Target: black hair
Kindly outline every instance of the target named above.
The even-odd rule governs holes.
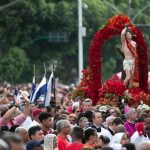
[[[39,126],[34,126],[30,128],[29,127],[28,134],[30,139],[32,140],[31,136],[36,134],[36,132],[41,130],[43,129]]]
[[[80,112],[78,117],[78,121],[79,121],[81,117],[85,117],[85,113],[81,112]]]
[[[96,131],[97,130],[93,128],[89,128],[85,130],[84,137],[86,141],[88,141],[91,135],[94,135]]]
[[[109,144],[110,143],[110,139],[106,136],[100,135],[99,139],[101,139],[104,144]]]
[[[126,150],[136,150],[135,144],[131,143],[127,143],[122,146],[126,148]]]
[[[39,119],[42,124],[42,121],[48,119],[50,117],[52,117],[50,113],[46,112],[42,112],[41,114],[40,112],[38,119],[39,117]]]
[[[109,147],[104,147],[100,150],[115,150],[113,148]]]
[[[119,117],[117,117],[113,120],[112,124],[115,124],[117,126],[121,124],[121,125],[125,125],[124,124],[123,120]]]
[[[49,112],[53,111],[52,110],[52,107],[50,106],[46,106],[46,110]]]
[[[9,131],[9,130],[8,126],[0,126],[0,133],[4,131]]]
[[[9,130],[9,132],[14,133],[16,128],[20,126],[18,125],[13,125]]]
[[[86,119],[87,118],[89,122],[93,122],[93,112],[91,111],[86,111],[85,114]]]
[[[82,128],[78,126],[77,126],[73,128],[72,135],[78,140],[82,140],[83,136],[83,132],[84,132]]]

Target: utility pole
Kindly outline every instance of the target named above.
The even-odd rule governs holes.
[[[78,0],[78,77],[79,81],[78,79],[79,83],[81,81],[83,66],[83,27],[82,12],[82,0]]]

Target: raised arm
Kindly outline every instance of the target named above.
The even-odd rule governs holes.
[[[12,107],[12,108],[7,111],[1,119],[5,122],[6,122],[10,121],[13,116],[15,112],[17,107],[15,106]]]
[[[121,34],[121,42],[125,42],[125,35],[127,28],[126,26],[122,31]]]
[[[26,95],[22,93],[21,94],[23,97],[23,101],[25,104],[24,110],[23,113],[26,117],[30,115],[30,101]]]

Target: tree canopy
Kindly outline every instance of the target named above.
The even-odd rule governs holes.
[[[36,64],[36,74],[43,74],[43,64],[45,61],[48,72],[51,64],[55,64],[56,68],[56,76],[60,78],[63,82],[68,83],[75,82],[78,77],[78,19],[77,0],[72,1],[68,0],[22,0],[11,6],[2,10],[0,14],[0,57],[1,55],[0,64],[1,62],[0,70],[1,72],[0,81],[11,80],[10,75],[10,64],[12,64],[15,76],[15,81],[20,82],[31,81],[31,76],[33,73],[33,64]],[[150,11],[149,6],[149,1],[141,0],[132,1],[130,6],[127,1],[121,0],[120,1],[116,0],[83,0],[83,3],[89,7],[83,9],[83,25],[87,28],[87,33],[84,39],[84,68],[88,68],[88,55],[90,43],[95,33],[105,22],[108,19],[114,15],[121,12],[130,16],[131,20],[133,19],[134,24],[143,24],[138,27],[142,30],[149,47],[150,44],[150,35],[149,33],[150,27],[144,24],[150,24],[150,19],[149,15]],[[122,63],[122,57],[116,52],[116,47],[120,47],[120,37],[118,36],[106,41],[103,47],[103,57],[102,61],[103,73],[103,80],[107,79],[115,73],[121,71]],[[1,6],[5,5],[13,1],[9,0],[1,0],[0,5]]]

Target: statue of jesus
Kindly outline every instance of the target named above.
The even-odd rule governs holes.
[[[126,74],[126,77],[124,81],[124,85],[127,87],[128,85],[132,86],[134,76],[135,62],[137,56],[136,47],[136,41],[135,43],[132,39],[132,29],[130,27],[126,27],[122,30],[121,34],[122,50],[124,54],[125,59],[123,61],[123,68]]]

